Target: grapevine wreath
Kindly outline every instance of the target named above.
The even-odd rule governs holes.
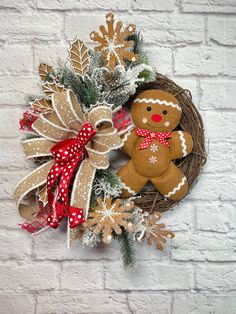
[[[63,231],[63,225],[67,224],[68,247],[77,239],[83,244],[93,247],[101,243],[109,244],[113,239],[120,243],[124,266],[132,266],[134,262],[134,253],[133,242],[137,241],[155,245],[157,249],[162,250],[168,238],[174,238],[174,233],[161,224],[161,212],[171,208],[188,193],[195,183],[205,161],[204,137],[202,120],[191,100],[191,94],[166,77],[156,73],[148,63],[148,58],[142,47],[142,38],[132,23],[124,27],[120,21],[115,23],[113,14],[109,12],[106,16],[106,26],[101,25],[98,33],[94,31],[90,33],[90,39],[96,43],[95,49],[88,49],[81,40],[75,39],[71,44],[69,50],[69,64],[62,64],[55,68],[42,62],[39,66],[39,74],[42,81],[43,96],[29,96],[27,102],[29,107],[20,121],[20,128],[25,134],[23,141],[23,148],[27,158],[34,160],[36,167],[32,172],[20,181],[15,190],[15,197],[20,215],[26,219],[20,227],[35,235],[51,227]]]

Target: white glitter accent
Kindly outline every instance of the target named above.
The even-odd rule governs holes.
[[[143,103],[149,104],[147,103],[158,104],[163,105],[170,106],[179,110],[180,111],[182,110],[180,106],[177,104],[172,103],[174,102],[167,102],[166,100],[154,99],[140,98],[136,98],[134,101],[134,102]]]
[[[181,181],[177,186],[178,187],[176,187],[171,191],[169,193],[165,195],[163,195],[167,198],[168,198],[172,195],[174,195],[179,189],[180,191],[180,188],[184,185],[186,181],[186,177],[183,177]]]
[[[180,138],[182,149],[183,156],[184,158],[187,154],[187,149],[186,142],[183,131],[178,131],[179,136],[180,134]]]
[[[152,156],[149,158],[149,162],[152,164],[155,164],[157,161],[157,157],[156,156]]]
[[[158,151],[158,146],[156,144],[152,144],[150,147],[150,151],[154,152]]]
[[[121,181],[124,189],[126,189],[130,194],[134,196],[134,195],[138,194],[137,193],[124,183],[122,182],[124,181]]]

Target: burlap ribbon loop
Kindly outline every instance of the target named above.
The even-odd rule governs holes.
[[[72,91],[68,90],[60,93],[56,93],[52,95],[52,105],[58,117],[64,126],[68,129],[72,129],[77,131],[81,128],[83,121],[84,123],[83,115],[80,104],[78,102],[72,95]]]
[[[26,140],[23,141],[23,147],[25,155],[29,158],[41,157],[50,156],[52,155],[51,150],[51,149],[54,145],[55,144],[51,141],[41,137],[42,138],[34,138]]]
[[[37,188],[45,184],[47,179],[47,175],[51,168],[53,164],[53,160],[51,160],[39,167],[33,171],[19,182],[15,190],[14,197],[21,215],[25,218],[31,220],[32,218],[32,213],[33,210],[35,213],[35,205],[34,203],[30,208],[29,204],[24,204],[24,198],[30,195],[31,192]],[[32,206],[32,211],[31,210]]]
[[[100,106],[93,108],[88,114],[88,121],[92,124],[93,128],[97,130],[99,129],[99,126],[100,124],[102,128],[102,125],[106,123],[106,124],[108,127],[112,127],[113,126],[112,117],[112,113],[111,109],[106,106]]]
[[[93,180],[97,169],[107,169],[109,166],[109,151],[120,148],[123,144],[116,130],[113,126],[112,119],[112,110],[107,106],[103,105],[99,105],[91,110],[87,115],[83,113],[81,105],[77,100],[72,91],[68,90],[52,94],[52,105],[54,112],[51,113],[41,114],[33,124],[32,127],[39,137],[24,141],[23,145],[27,158],[44,157],[51,157],[51,148],[58,142],[71,138],[76,138],[76,136],[85,122],[90,122],[96,131],[94,136],[85,147],[88,157],[82,161],[74,179],[72,191],[70,199],[70,206],[83,208],[85,218],[87,218],[88,213]],[[46,183],[48,173],[52,167],[53,161],[52,159],[35,170],[21,181],[16,188],[15,193],[15,198],[18,204],[18,209],[22,208],[22,200],[26,197],[35,189]],[[26,210],[21,210],[27,219],[32,218],[32,212],[27,215]],[[32,203],[32,208],[35,206]]]

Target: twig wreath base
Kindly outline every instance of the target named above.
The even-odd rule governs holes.
[[[167,77],[157,72],[155,81],[143,84],[138,87],[135,95],[130,98],[126,105],[129,107],[129,105],[138,94],[146,90],[155,89],[163,90],[175,96],[181,105],[182,111],[182,116],[181,121],[178,127],[178,130],[183,130],[188,132],[192,136],[194,145],[191,153],[183,158],[175,161],[176,165],[181,169],[187,178],[189,185],[188,194],[197,182],[203,167],[206,161],[206,156],[203,121],[199,112],[192,101],[192,96],[190,91],[181,87]],[[158,212],[163,212],[173,208],[179,201],[174,201],[166,198],[162,195],[149,183],[140,193],[141,198],[136,198],[135,203],[142,209],[149,212],[157,211]]]

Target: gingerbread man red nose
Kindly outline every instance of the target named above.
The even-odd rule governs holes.
[[[155,115],[152,115],[151,119],[155,122],[159,122],[163,119],[162,118],[160,115],[156,114],[153,114]]]

